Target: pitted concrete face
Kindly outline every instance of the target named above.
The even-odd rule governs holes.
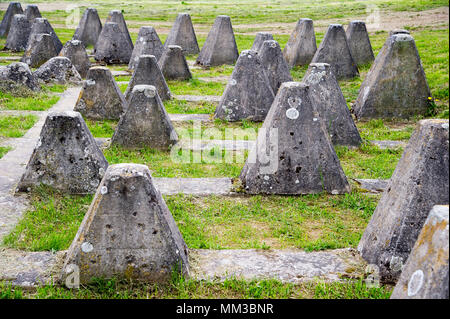
[[[258,53],[261,59],[262,63],[266,69],[268,78],[272,89],[275,95],[282,83],[292,81],[292,77],[290,74],[290,69],[283,56],[279,43],[273,40],[268,40],[263,42],[259,49]]]
[[[56,55],[59,53],[63,46],[60,40],[56,34],[54,30],[46,18],[35,18],[32,24],[31,30],[28,41],[28,47],[30,46],[30,42],[32,38],[36,35],[41,33],[50,35],[53,42],[54,48],[55,46]]]
[[[186,80],[192,78],[192,75],[181,47],[176,45],[168,45],[164,50],[158,64],[166,80],[176,80],[174,79],[182,80]]]
[[[108,164],[79,112],[68,111],[66,112],[53,112],[48,114],[39,139],[24,173],[18,185],[18,191],[28,191],[37,186],[44,184],[64,193],[75,194],[83,194],[95,192],[106,170]]]
[[[164,47],[171,45],[177,45],[181,47],[184,54],[188,55],[195,54],[199,53],[199,48],[190,15],[186,13],[180,13],[177,17],[171,30],[167,37],[165,42]]]
[[[6,40],[5,47],[6,48],[14,52],[24,51],[26,49],[28,40],[31,30],[31,25],[29,21],[24,14],[15,14],[12,20],[10,29]]]
[[[6,85],[7,88],[11,89],[16,86],[23,87],[27,87],[34,91],[39,91],[40,87],[33,75],[29,67],[26,63],[20,62],[14,62],[9,65],[5,66],[0,66],[0,81],[2,85]]]
[[[102,25],[96,9],[94,8],[87,8],[84,12],[82,17],[76,29],[74,34],[73,39],[78,40],[82,42],[84,46],[92,45],[95,46],[102,29]]]
[[[250,50],[243,50],[232,73],[231,78],[227,85],[215,112],[215,117],[229,121],[237,121],[245,119],[255,121],[263,121],[274,99],[274,93],[270,84],[266,69],[256,51]]]
[[[336,145],[359,146],[362,142],[360,135],[347,106],[345,98],[333,73],[330,65],[325,63],[311,63],[309,68],[304,77],[303,81],[310,86],[310,95],[313,102],[316,106],[319,114],[324,120],[328,133],[333,144]]]
[[[389,37],[377,56],[376,60],[367,75],[362,84],[356,101],[353,106],[354,115],[359,119],[366,118],[408,118],[419,115],[425,115],[429,111],[431,94],[426,77],[414,40],[410,35],[399,33]]]
[[[362,257],[370,263],[379,266],[381,279],[387,282],[396,282],[400,275],[402,267],[406,262],[424,224],[429,212],[435,203],[449,204],[449,130],[442,126],[448,124],[448,120],[422,120],[418,124],[394,172],[362,237],[358,247]]]
[[[76,69],[73,65],[71,61],[66,57],[57,57],[53,57],[36,70],[33,74],[38,81],[43,83],[72,84],[78,84],[82,81],[81,77]]]
[[[112,22],[106,22],[102,29],[97,41],[96,45],[95,56],[95,61],[102,61],[108,64],[129,64],[132,53],[133,49],[132,41],[127,38],[127,34],[121,30],[121,28],[118,23]]]
[[[133,73],[125,92],[125,96],[128,102],[131,96],[131,93],[135,85],[145,84],[155,86],[162,101],[170,100],[171,96],[171,93],[163,74],[157,62],[157,58],[152,55],[141,55],[139,58],[138,63]]]
[[[3,17],[3,19],[0,25],[0,37],[5,38],[7,37],[10,30],[12,20],[13,20],[14,15],[19,14],[23,14],[23,10],[20,3],[18,2],[10,2],[6,11]]]
[[[156,31],[153,27],[141,27],[139,31],[135,46],[134,47],[128,68],[132,70],[136,69],[139,61],[140,56],[145,55],[151,55],[155,56],[157,60],[161,57],[163,50],[163,46]]]
[[[70,40],[65,44],[63,48],[59,54],[60,56],[69,58],[72,63],[82,78],[86,78],[88,72],[91,65],[90,61],[84,46],[80,40]]]
[[[265,32],[259,32],[257,33],[256,34],[255,39],[252,46],[251,50],[257,51],[258,52],[262,46],[264,42],[265,41],[269,40],[273,40],[273,36],[271,33]]]
[[[115,81],[110,70],[106,67],[97,66],[90,68],[85,82],[79,98],[74,109],[82,114],[87,118],[98,119],[119,119],[127,107],[126,101]]]
[[[39,67],[53,57],[58,56],[57,48],[55,47],[54,42],[50,34],[45,34],[41,33],[35,34],[31,33],[30,38],[28,42],[27,48],[22,57],[21,62],[27,63],[30,67],[35,68]]]
[[[262,127],[258,132],[257,143],[251,150],[246,163],[240,175],[245,191],[251,194],[302,194],[319,193],[325,191],[332,194],[340,194],[350,192],[350,187],[348,183],[327,133],[324,121],[319,115],[310,97],[310,87],[303,83],[293,82],[286,82],[282,84]]]
[[[433,207],[429,214],[407,261],[403,269],[399,280],[391,296],[391,299],[449,299],[449,285],[448,281],[449,275],[449,205],[439,205]]]
[[[223,15],[216,16],[216,18],[212,28],[208,34],[207,38],[195,63],[205,67],[215,66],[225,64],[231,64],[235,63],[239,55],[235,39],[230,17]]]
[[[127,110],[120,120],[111,141],[111,145],[118,144],[123,148],[132,149],[140,148],[145,146],[158,149],[166,150],[176,143],[178,138],[171,121],[160,99],[156,87],[149,85],[135,85],[130,96],[129,105]]]
[[[76,265],[80,270],[80,283],[87,283],[94,277],[110,278],[115,277],[139,280],[149,282],[162,282],[170,280],[173,270],[188,275],[189,271],[187,247],[159,191],[155,188],[150,172],[146,166],[137,164],[117,164],[109,167],[99,187],[91,205],[68,252],[61,276],[63,281],[70,275],[70,265]]]
[[[290,68],[294,66],[308,65],[311,61],[314,55],[317,50],[315,34],[313,25],[313,21],[310,19],[299,19],[283,51],[283,54]]]
[[[106,23],[113,22],[117,23],[121,31],[128,42],[132,50],[133,50],[133,43],[126,24],[125,20],[123,16],[122,11],[118,10],[111,10],[106,20]]]
[[[365,65],[372,62],[375,59],[366,26],[363,21],[351,21],[347,28],[346,33],[347,39],[351,54],[353,59],[357,65]]]
[[[35,18],[40,18],[42,17],[38,7],[37,5],[29,4],[26,8],[24,13],[28,21],[31,23],[33,22]]]

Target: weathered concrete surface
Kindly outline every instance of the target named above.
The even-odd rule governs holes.
[[[28,40],[31,30],[31,24],[28,20],[25,15],[21,14],[15,14],[12,20],[10,29],[7,38],[5,45],[5,49],[8,49],[14,52],[18,52],[26,50]]]
[[[390,180],[388,187],[383,194],[373,215],[361,239],[358,248],[363,258],[370,263],[378,266],[380,270],[380,276],[383,281],[394,282],[398,279],[403,265],[406,261],[430,210],[436,203],[449,204],[449,120],[422,120],[418,124]]]
[[[95,8],[87,8],[84,12],[82,17],[77,27],[73,36],[73,40],[78,40],[82,42],[85,47],[90,45],[95,46],[102,29],[102,24],[97,11]]]
[[[338,80],[353,78],[360,75],[356,64],[352,57],[345,32],[342,25],[338,24],[331,24],[328,29],[324,37],[311,62],[314,63],[327,63],[331,65],[333,73]]]
[[[180,140],[177,144],[178,147],[195,151],[202,151],[214,149],[222,150],[235,151],[241,151],[250,150],[255,145],[255,141],[247,140]]]
[[[111,10],[106,20],[106,23],[111,22],[117,23],[121,31],[127,40],[132,50],[133,50],[134,46],[124,18],[121,10]]]
[[[391,299],[449,299],[449,205],[445,206],[434,206],[429,215],[424,225],[403,269],[399,280],[391,296]]]
[[[34,187],[43,184],[65,193],[76,194],[94,193],[105,173],[108,163],[96,143],[80,113],[71,111],[49,113],[42,129],[40,137],[28,163],[25,171],[17,187],[17,191],[29,191]]]
[[[354,179],[354,180],[358,185],[359,183],[359,188],[370,192],[375,194],[384,192],[388,186],[389,180],[375,179]]]
[[[32,90],[35,91],[39,90],[40,88],[29,67],[26,63],[20,62],[15,62],[5,66],[0,66],[0,85],[4,88],[11,90],[16,87],[27,87]]]
[[[368,33],[366,27],[365,23],[362,21],[351,21],[348,26],[346,32],[347,40],[350,50],[353,59],[358,66],[363,65],[370,63],[374,60],[374,56]]]
[[[268,41],[264,41],[262,45],[259,47],[258,54],[260,56],[262,64],[266,67],[268,78],[272,89],[275,95],[283,82],[287,82],[292,81],[292,77],[290,73],[290,69],[283,56],[279,43],[273,40]]]
[[[311,63],[308,70],[303,79],[303,82],[310,86],[310,96],[317,109],[320,117],[324,119],[326,127],[333,145],[359,146],[362,142],[362,140],[359,133],[338,83],[333,73],[330,65],[325,63]]]
[[[120,117],[125,111],[127,107],[127,103],[124,97],[116,83],[110,71],[107,67],[94,67],[90,68],[74,110],[81,113],[84,117],[94,119],[119,119]]]
[[[35,18],[32,24],[31,30],[27,44],[30,45],[31,38],[38,34],[42,34],[42,33],[50,35],[54,45],[56,51],[56,55],[59,54],[59,53],[63,46],[62,43],[56,34],[54,30],[51,25],[46,18]]]
[[[171,93],[163,74],[158,64],[157,59],[154,55],[141,55],[138,60],[138,64],[137,64],[131,77],[128,85],[126,90],[124,94],[127,101],[129,102],[133,88],[137,85],[151,85],[157,88],[158,94],[162,101],[165,101],[171,99]]]
[[[382,140],[372,140],[371,143],[377,146],[381,149],[387,149],[404,148],[407,144],[407,142],[401,141]]]
[[[27,200],[22,196],[13,195],[16,189],[16,185],[24,172],[28,162],[40,135],[41,130],[45,120],[47,112],[38,113],[39,119],[33,127],[28,130],[23,137],[19,138],[10,139],[8,145],[13,148],[0,159],[0,213],[0,242],[4,235],[9,233],[20,218],[27,204]],[[80,88],[68,88],[62,95],[60,99],[49,111],[58,111],[71,110],[79,94]]]
[[[190,251],[191,276],[198,280],[222,280],[236,278],[246,280],[254,280],[275,279],[285,283],[297,284],[317,280],[328,282],[339,281],[343,278],[356,278],[364,276],[365,263],[353,249],[342,249],[314,252],[307,252],[295,249],[273,250],[242,249],[236,250],[214,250],[199,249]]]
[[[30,67],[35,68],[39,67],[51,58],[57,56],[58,52],[55,46],[50,34],[38,33],[40,34],[32,34],[29,39],[26,51],[25,51],[23,57],[22,55],[21,61],[29,65]]]
[[[418,52],[413,38],[409,35],[405,34],[397,34],[389,37],[386,44],[381,50],[363,82],[360,88],[358,97],[353,107],[353,111],[357,118],[409,118],[414,116],[427,114],[431,101],[427,100],[431,95],[430,91]]]
[[[28,4],[24,12],[24,13],[26,17],[30,23],[33,23],[35,18],[40,18],[42,17],[40,12],[38,6],[33,4]]]
[[[265,40],[274,40],[272,34],[267,32],[257,32],[253,43],[251,49],[251,50],[255,51],[259,53],[259,51],[263,44]]]
[[[228,195],[232,194],[232,182],[230,178],[154,178],[154,182],[157,189],[164,195],[187,194],[199,196],[205,196],[213,194],[218,195]]]
[[[82,80],[80,75],[72,63],[69,58],[65,57],[58,56],[50,59],[37,69],[33,74],[33,75],[38,82],[44,83],[69,84],[80,84]]]
[[[295,82],[285,82],[281,86],[272,106],[258,134],[257,143],[250,153],[240,176],[245,191],[251,194],[300,194],[319,193],[325,191],[332,194],[341,194],[350,192],[350,186],[344,173],[327,132],[325,125],[310,97],[310,89],[306,84]]]
[[[127,39],[126,34],[121,31],[120,27],[117,23],[111,22],[106,22],[102,29],[100,34],[97,40],[95,48],[95,60],[98,61],[104,62],[108,64],[129,64],[133,48],[130,44],[130,40]]]
[[[0,27],[0,37],[5,38],[7,37],[11,26],[11,23],[15,14],[23,14],[23,10],[20,3],[18,2],[10,2],[1,22]]]
[[[128,76],[133,74],[128,71],[114,70],[112,70],[111,73],[114,77],[119,76]]]
[[[62,274],[63,279],[71,274],[70,270],[72,263],[80,268],[80,283],[87,283],[93,277],[109,278],[115,276],[122,276],[127,278],[152,282],[170,281],[173,269],[185,274],[189,275],[188,249],[165,202],[157,188],[155,188],[150,172],[146,165],[132,164],[117,164],[109,167],[99,187],[91,205],[67,254]]]
[[[391,30],[389,33],[389,37],[396,34],[408,34],[409,36],[410,32],[408,30],[402,29],[393,29],[395,30]]]
[[[161,56],[163,51],[163,46],[158,35],[156,31],[153,27],[149,26],[145,26],[140,28],[136,42],[130,60],[128,67],[129,70],[133,70],[137,67],[139,60],[140,56],[145,55],[154,55],[158,61]]]
[[[155,87],[151,85],[135,85],[131,94],[128,107],[126,111],[120,119],[112,138],[111,145],[118,144],[123,148],[132,149],[141,148],[145,146],[152,148],[164,150],[168,149],[177,142],[178,138],[177,134],[174,128]]]
[[[171,30],[168,35],[164,44],[165,49],[170,45],[176,45],[182,47],[183,53],[187,55],[199,53],[199,48],[197,40],[190,16],[188,13],[179,13],[173,25]]]
[[[180,46],[168,45],[164,50],[162,55],[158,63],[161,70],[165,78],[169,80],[186,80],[192,78],[192,74],[191,73],[185,57]]]
[[[221,96],[206,95],[201,96],[193,95],[173,95],[174,98],[178,100],[184,100],[190,102],[207,102],[216,103],[220,102],[220,100]]]
[[[172,122],[189,121],[208,121],[212,120],[210,114],[169,114],[169,118],[170,118]]]
[[[303,18],[305,19],[299,19],[283,51],[283,54],[290,68],[299,65],[308,65],[311,61],[315,54],[317,49],[315,34],[314,30],[313,21],[310,19]]]
[[[215,117],[229,121],[237,121],[245,119],[256,121],[263,121],[267,114],[275,97],[268,78],[266,69],[256,51],[246,50],[241,53],[227,85],[215,112]]]
[[[230,17],[223,15],[216,16],[216,18],[212,28],[208,34],[208,35],[195,63],[205,67],[215,66],[225,64],[231,64],[235,63],[239,56],[239,54],[236,43]]]
[[[86,78],[91,64],[84,45],[80,40],[69,40],[64,46],[62,50],[60,51],[59,56],[65,57],[69,58],[72,63],[82,78]]]

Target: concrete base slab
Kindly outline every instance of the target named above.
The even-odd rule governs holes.
[[[199,95],[201,96],[195,95],[174,95],[174,98],[178,100],[184,100],[190,102],[204,102],[219,103],[221,96],[207,95]]]
[[[371,141],[371,143],[377,146],[381,149],[389,149],[402,148],[406,147],[407,143],[408,142],[400,141],[382,140],[375,140]]]
[[[111,71],[111,72],[114,77],[117,76],[131,76],[132,74],[130,72],[126,71],[120,71],[115,70]]]
[[[219,150],[238,151],[242,151],[249,150],[255,145],[255,141],[237,140],[180,140],[177,144],[183,148],[190,149],[196,151],[211,150],[209,149],[218,148]]]
[[[169,114],[169,116],[170,120],[174,122],[193,121],[210,121],[212,120],[212,116],[209,114]]]
[[[230,178],[154,178],[154,181],[158,190],[164,195],[187,194],[200,196],[215,195],[232,195],[232,183]]]
[[[386,188],[388,184],[389,180],[375,179],[353,179],[357,184],[358,182],[359,188],[360,188],[367,191],[371,193],[382,193]]]

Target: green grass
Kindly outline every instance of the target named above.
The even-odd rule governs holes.
[[[10,149],[11,151],[11,147],[6,147],[0,146],[0,160]]]
[[[358,122],[357,125],[360,134],[363,139],[368,140],[389,140],[404,141],[408,141],[415,127],[415,124],[408,122],[402,123],[399,121],[388,121],[381,119],[375,119],[365,122]]]
[[[187,114],[185,113],[194,114],[213,114],[216,108],[216,104],[209,102],[202,102],[196,103],[183,100],[171,99],[172,100],[164,101],[164,105],[168,113],[181,114]]]
[[[0,137],[4,137],[15,138],[22,137],[26,132],[29,129],[35,124],[38,119],[37,115],[21,115],[19,116],[0,116]]]
[[[42,87],[41,92],[33,92],[29,90],[20,90],[12,92],[0,90],[0,110],[4,109],[9,110],[23,110],[40,111],[44,111],[50,108],[57,103],[60,97],[55,93],[60,93],[64,91],[67,87],[62,85],[52,85],[54,86]]]

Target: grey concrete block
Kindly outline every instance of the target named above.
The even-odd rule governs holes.
[[[37,81],[48,84],[48,83],[65,84],[80,84],[82,80],[81,77],[69,58],[57,56],[50,59],[41,66],[35,71],[32,73]]]
[[[25,51],[31,30],[31,25],[24,14],[15,14],[12,20],[10,29],[7,38],[5,45],[5,49],[8,49],[15,52]]]
[[[154,55],[158,61],[162,54],[163,50],[163,46],[156,31],[153,27],[149,26],[144,26],[139,29],[138,37],[137,38],[128,67],[129,70],[133,70],[137,67],[140,55]]]
[[[120,29],[124,35],[132,49],[134,48],[133,43],[124,18],[122,11],[118,10],[111,10],[106,20],[106,23],[110,22],[114,22],[117,23]]]
[[[60,51],[59,56],[65,57],[69,58],[72,63],[82,78],[86,78],[86,77],[91,66],[91,63],[88,56],[84,44],[79,40],[69,40],[64,46],[62,50]]]
[[[95,8],[87,8],[84,12],[82,17],[76,29],[72,39],[81,41],[85,47],[90,45],[95,46],[102,29],[102,24],[97,11]]]
[[[20,61],[28,64],[31,68],[35,68],[39,67],[51,58],[58,55],[58,51],[54,45],[51,35],[49,34],[37,33],[39,34],[31,34],[27,47]]]
[[[121,31],[120,27],[117,23],[113,22],[106,22],[102,29],[97,41],[95,48],[95,60],[103,62],[107,64],[129,64],[133,48],[130,44],[130,40],[127,39],[126,34]]]
[[[100,150],[79,112],[66,111],[49,113],[42,129],[39,139],[17,188],[18,191],[29,191],[33,188],[42,184],[49,186],[64,193],[79,194],[94,193],[105,173],[108,163]]]
[[[101,120],[104,119],[119,119],[125,111],[127,107],[127,103],[123,95],[117,85],[110,71],[107,67],[93,67],[89,69],[86,81],[85,81],[78,100],[75,106],[74,110],[81,113],[84,117],[88,118]]]
[[[10,2],[1,22],[0,27],[0,37],[5,39],[8,35],[13,17],[16,14],[23,14],[23,10],[20,3],[18,2]]]
[[[156,149],[167,150],[177,142],[178,138],[177,134],[167,113],[155,87],[150,85],[135,85],[132,91],[127,110],[121,118],[117,126],[111,141],[112,145],[118,144],[123,148],[132,149],[141,148],[145,146]]]
[[[26,87],[34,91],[39,91],[40,87],[33,75],[29,67],[26,63],[18,62],[14,62],[9,65],[5,66],[0,66],[0,84],[2,87],[6,86],[6,88],[12,89],[17,86],[22,87]]]
[[[30,24],[33,23],[35,18],[40,18],[42,17],[40,12],[38,6],[33,4],[28,4],[24,12],[24,13]]]
[[[406,262],[399,280],[392,293],[391,299],[449,299],[449,206],[438,206],[433,207]]]
[[[350,186],[344,173],[327,132],[325,125],[310,97],[310,89],[306,84],[295,82],[285,82],[281,86],[273,104],[261,128],[258,132],[257,143],[250,152],[240,176],[245,192],[252,194],[288,194],[293,195],[326,192],[334,194],[350,193]]]
[[[63,46],[61,42],[48,20],[44,18],[35,18],[32,24],[31,29],[31,30],[27,44],[30,45],[30,42],[32,38],[33,37],[37,34],[48,34],[50,35],[54,45],[56,51],[56,55],[59,54],[59,53]]]
[[[229,16],[219,15],[215,20],[212,28],[208,34],[207,38],[195,63],[206,67],[215,66],[225,64],[234,64],[238,58],[239,55],[230,18]]]
[[[158,62],[158,64],[166,80],[187,80],[193,77],[191,73],[185,57],[180,46],[170,45],[165,48],[161,57]]]
[[[436,203],[449,204],[449,120],[422,120],[418,124],[395,170],[361,239],[358,248],[362,256],[366,261],[379,267],[381,281],[390,282],[396,282],[405,263],[431,209]]]
[[[330,65],[325,63],[311,63],[309,68],[302,81],[310,86],[310,95],[313,102],[316,106],[320,116],[324,119],[331,140],[334,145],[359,146],[362,141],[359,133],[338,83],[333,73]]]
[[[141,85],[143,84],[155,86],[158,90],[158,94],[162,101],[165,101],[171,99],[171,93],[169,88],[166,82],[163,74],[157,62],[157,58],[152,55],[141,55],[139,58],[138,63],[130,79],[129,83],[125,92],[125,97],[129,102],[133,88],[137,85]]]
[[[304,18],[305,19],[299,19],[297,23],[295,28],[291,34],[289,39],[283,51],[283,54],[288,64],[291,68],[298,65],[300,66],[309,64],[314,56],[317,50],[316,39],[312,20]]]
[[[350,50],[353,59],[358,66],[367,64],[373,62],[374,56],[368,33],[366,27],[365,23],[362,21],[351,21],[348,26],[346,32],[347,40]]]
[[[246,50],[241,53],[227,85],[215,112],[215,117],[229,121],[237,121],[245,119],[255,121],[263,121],[267,114],[271,106],[274,99],[274,93],[272,89],[268,78],[266,69],[256,51]]]
[[[189,275],[188,249],[164,200],[158,190],[154,185],[150,172],[146,166],[137,164],[117,164],[109,167],[99,187],[91,205],[68,252],[60,279],[64,280],[73,273],[73,264],[80,270],[80,283],[87,283],[94,277],[110,278],[119,277],[148,282],[169,282],[174,271]]]
[[[267,32],[257,32],[253,43],[251,49],[252,50],[258,52],[259,52],[259,50],[262,46],[265,40],[274,40],[272,34]]]
[[[413,38],[409,35],[405,34],[397,34],[389,37],[386,43],[377,56],[374,63],[369,71],[360,88],[357,100],[353,106],[354,113],[358,119],[365,118],[409,118],[418,115],[423,115],[427,113],[430,107],[428,99],[431,95],[424,70]]]
[[[183,53],[187,55],[199,53],[199,48],[197,40],[190,16],[188,13],[180,13],[177,17],[171,30],[168,35],[164,44],[164,48],[166,48],[170,45],[176,45],[182,47]]]
[[[314,63],[327,63],[331,65],[335,77],[339,80],[353,78],[360,75],[356,64],[352,57],[345,32],[342,25],[338,24],[331,24],[328,29],[324,37],[311,62]]]

